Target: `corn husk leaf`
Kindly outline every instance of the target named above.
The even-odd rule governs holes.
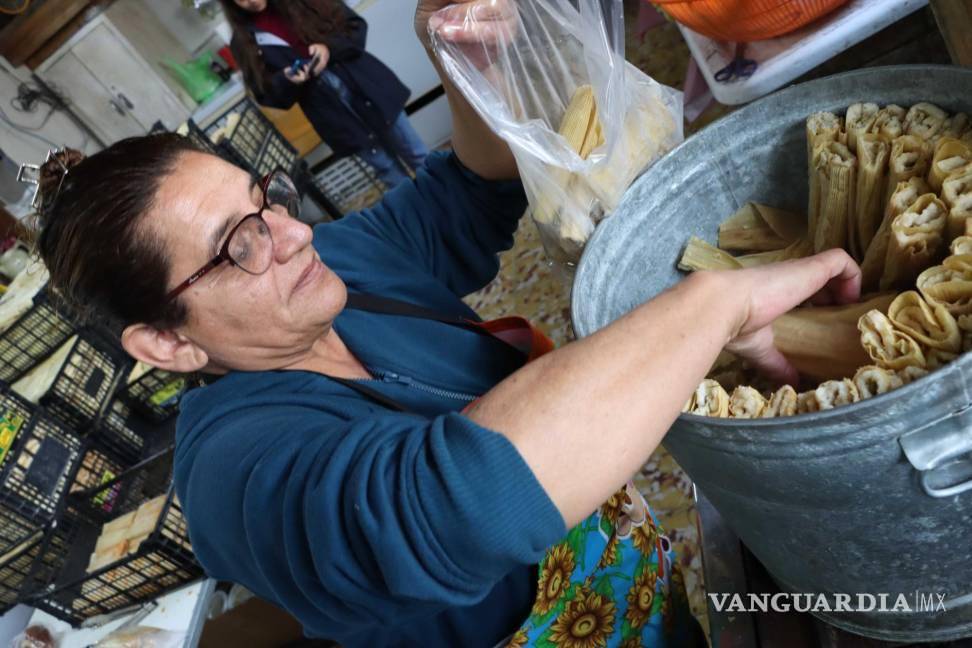
[[[812,243],[806,239],[800,239],[780,250],[757,253],[735,257],[740,266],[747,268],[760,266],[783,261],[811,256],[814,252]]]
[[[907,366],[895,372],[905,385],[928,375],[929,371],[924,368],[916,366]]]
[[[897,286],[910,286],[919,274],[937,261],[945,248],[944,239],[947,221],[947,208],[934,194],[929,193],[921,196],[892,222],[890,238],[883,272],[879,285],[883,291]]]
[[[944,137],[960,138],[968,132],[970,123],[967,113],[959,112],[947,118],[942,132]]]
[[[807,153],[807,164],[809,179],[809,201],[807,214],[809,236],[812,238],[818,222],[820,203],[820,181],[817,169],[817,159],[820,149],[829,143],[839,141],[842,137],[843,120],[831,112],[818,112],[810,115],[806,121]]]
[[[875,365],[867,365],[858,369],[853,378],[854,383],[862,400],[896,389],[904,384],[902,378],[892,371]]]
[[[929,304],[941,304],[954,316],[972,313],[972,274],[954,270],[941,265],[932,267],[921,273],[916,281],[916,285],[919,291]]]
[[[894,299],[895,294],[881,294],[858,304],[836,306],[796,308],[773,322],[774,344],[803,376],[820,381],[852,375],[858,367],[870,363],[870,357],[861,346],[858,320],[868,311],[876,309],[885,311]]]
[[[730,416],[734,418],[743,418],[747,419],[760,418],[767,405],[767,399],[754,388],[747,386],[736,387],[730,397],[729,410]]]
[[[921,177],[913,177],[897,186],[888,203],[881,224],[868,247],[861,264],[862,278],[862,289],[866,291],[877,289],[883,272],[889,243],[892,223],[897,216],[905,211],[922,195],[931,191],[926,182]]]
[[[790,212],[758,203],[748,202],[719,226],[719,248],[729,251],[765,251],[778,250],[806,235],[806,219]]]
[[[898,295],[888,308],[887,316],[897,329],[906,333],[923,346],[923,350],[934,349],[951,353],[959,352],[961,345],[961,334],[955,319],[944,306],[928,304],[917,291],[908,291]]]
[[[689,240],[677,267],[681,270],[685,271],[724,270],[739,269],[743,266],[730,254],[693,235]]]

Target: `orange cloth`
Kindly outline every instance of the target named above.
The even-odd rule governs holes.
[[[733,42],[748,42],[773,38],[795,30],[845,4],[849,0],[651,0],[656,6],[673,19],[695,31],[712,39]]]

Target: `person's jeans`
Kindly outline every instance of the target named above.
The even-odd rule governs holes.
[[[421,166],[429,152],[426,146],[412,126],[403,110],[398,116],[384,137],[391,150],[386,149],[381,142],[375,141],[373,146],[360,151],[358,155],[367,163],[373,167],[379,179],[390,189],[396,186],[403,181],[410,178],[409,170],[414,170]],[[343,103],[352,111],[351,92],[338,76],[326,70],[320,76],[335,89]]]

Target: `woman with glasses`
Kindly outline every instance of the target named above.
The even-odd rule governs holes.
[[[486,285],[498,272],[497,253],[510,247],[526,202],[512,155],[444,77],[454,121],[454,152],[433,154],[420,174],[373,208],[312,229],[295,218],[299,202],[292,183],[282,172],[258,179],[170,134],[123,140],[62,172],[58,164],[45,166],[40,249],[56,289],[74,304],[112,322],[128,353],[167,371],[205,373],[207,384],[186,394],[178,421],[175,478],[197,557],[211,576],[237,582],[295,615],[310,636],[330,638],[349,648],[360,646],[690,645],[691,619],[678,615],[677,579],[670,553],[636,493],[619,489],[645,462],[723,347],[730,349],[782,381],[794,381],[794,370],[772,345],[771,321],[812,296],[843,302],[858,298],[860,271],[842,250],[758,269],[696,274],[597,333],[552,352],[542,336],[516,317],[482,323],[461,299]],[[458,42],[476,42],[512,20],[510,5],[490,0],[463,3],[439,28]],[[579,571],[620,564],[618,540],[628,537],[642,554],[622,589],[575,578]],[[420,0],[416,17],[417,32],[427,48],[426,21],[449,0]],[[585,522],[594,513],[617,527],[610,540]],[[590,562],[580,553],[584,546],[604,549]],[[475,26],[465,21],[467,11],[477,11]]]
[[[319,136],[339,156],[356,154],[371,165],[388,189],[396,186],[421,165],[429,151],[402,111],[410,92],[388,67],[365,50],[367,23],[341,0],[221,0],[223,11],[233,31],[231,49],[242,70],[245,82],[260,104],[286,110],[297,102]]]

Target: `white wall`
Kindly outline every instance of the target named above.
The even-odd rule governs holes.
[[[367,50],[391,68],[401,80],[411,91],[410,101],[414,101],[439,85],[440,80],[425,51],[419,42],[413,27],[415,3],[403,0],[358,0],[348,2],[369,24]],[[410,122],[428,146],[437,146],[451,137],[451,122],[446,98],[442,97],[410,116]]]
[[[225,22],[221,14],[211,20],[204,19],[194,8],[183,6],[180,0],[137,0],[155,14],[168,31],[172,33],[184,48],[190,53],[195,54],[197,50],[207,43],[217,26]]]
[[[25,66],[14,70],[4,58],[0,57],[0,108],[9,120],[20,126],[31,128],[40,126],[44,121],[50,108],[45,104],[38,104],[33,113],[18,112],[11,104],[11,100],[16,97],[19,81],[23,80],[34,86],[29,71]],[[0,146],[6,155],[18,164],[43,162],[50,145],[15,129],[0,119]],[[68,146],[81,149],[88,153],[94,153],[98,148],[96,142],[88,140],[85,146],[86,136],[63,112],[58,111],[54,113],[43,127],[37,134],[61,146]]]

